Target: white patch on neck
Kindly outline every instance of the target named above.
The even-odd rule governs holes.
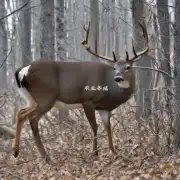
[[[129,85],[129,81],[123,81],[119,83],[116,84],[118,84],[120,88],[129,88],[130,84]]]
[[[27,76],[29,68],[30,68],[30,65],[29,65],[25,67],[21,69],[21,70],[18,75],[20,81],[22,81],[23,77],[26,76]]]

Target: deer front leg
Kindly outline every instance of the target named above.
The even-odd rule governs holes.
[[[113,143],[111,131],[110,116],[110,112],[105,110],[99,110],[99,113],[103,122],[105,128],[107,132],[109,143],[109,147],[112,153],[116,155],[117,154],[114,148]]]
[[[95,109],[92,103],[84,103],[83,106],[86,116],[92,129],[93,133],[93,154],[97,156],[98,155],[97,144],[97,125],[95,115]]]

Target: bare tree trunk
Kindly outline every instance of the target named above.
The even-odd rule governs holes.
[[[31,11],[32,11],[31,16],[31,20],[32,18],[31,22],[32,28],[31,26],[32,36],[32,56],[33,58],[31,59],[35,60],[40,59],[40,22],[39,24],[40,20],[40,9],[36,8],[32,8]],[[36,0],[31,3],[33,5],[31,6],[36,6],[40,4],[40,0]]]
[[[120,43],[121,39],[120,38],[120,30],[119,25],[120,27],[119,21],[118,19],[117,24],[118,22],[117,27],[115,33],[115,49],[116,55],[118,58],[119,59],[120,58],[119,55],[121,52],[120,52],[122,48],[120,48]],[[120,1],[118,0],[117,2],[118,8],[120,4]],[[115,12],[118,13],[119,13],[119,9],[117,8]]]
[[[16,64],[16,68],[19,68],[22,64],[23,63],[22,60],[23,62],[22,57],[22,48],[21,48],[23,45],[21,39],[21,34],[23,34],[24,33],[23,24],[22,25],[23,19],[23,15],[20,11],[17,15],[17,16],[14,17],[14,20],[17,20],[16,26],[15,29],[16,27],[15,35],[16,39],[15,37],[15,48]],[[21,6],[22,2],[21,4],[21,0],[17,0],[15,4],[14,2],[14,6],[13,10],[14,9]]]
[[[57,60],[65,60],[66,58],[66,52],[63,46],[63,45],[65,42],[66,34],[65,30],[64,17],[64,0],[56,0],[55,9],[56,11],[55,15],[56,23],[55,22],[56,30],[56,52]]]
[[[95,0],[91,0],[91,15],[90,13],[91,17],[91,31],[90,29],[91,35],[90,41],[92,45],[93,50],[95,47],[95,40],[97,40],[97,44],[99,44],[99,1]],[[97,57],[93,56],[91,56],[91,60],[93,61],[97,61],[98,59]]]
[[[174,48],[175,54],[175,65],[177,73],[176,77],[175,78],[175,92],[176,90],[175,97],[176,102],[175,113],[176,111],[175,118],[175,138],[174,136],[175,141],[174,145],[175,151],[179,150],[180,148],[180,1],[178,0],[176,0],[175,3],[176,7],[175,5],[175,46],[174,44],[175,50]]]
[[[109,11],[107,9],[106,12],[107,10],[106,14],[108,18],[107,27],[107,55],[110,56],[112,55],[112,35],[111,22],[112,24],[111,19],[111,15]],[[110,9],[112,4],[112,0],[108,0],[106,6],[109,10]],[[108,63],[107,61],[106,63]]]
[[[6,62],[7,50],[7,34],[5,24],[5,20],[4,20],[0,22],[0,92],[2,92],[6,90],[7,86],[7,78],[6,74],[7,70]],[[4,17],[5,15],[6,10],[5,9],[5,2],[6,1],[2,0],[0,2],[0,17]]]
[[[8,78],[7,82],[13,82],[8,84],[8,87],[13,88],[11,87],[16,87],[16,83],[12,81],[12,77],[14,77],[14,73],[18,67],[19,68],[21,66],[20,61],[20,54],[18,48],[21,46],[17,43],[19,43],[19,38],[17,30],[19,26],[20,23],[17,22],[17,14],[13,14],[12,17],[12,22],[11,26],[8,26],[8,33],[9,45],[12,50],[8,58],[8,62],[9,66],[7,66],[8,70]],[[11,123],[13,126],[16,122],[16,116],[17,110],[20,104],[20,99],[18,96],[17,98],[14,102],[13,108],[14,106],[13,113]],[[7,5],[7,9],[11,12],[18,7],[18,1],[15,2],[15,0],[11,5],[10,0],[8,0],[6,1]],[[12,27],[12,31],[11,29]],[[14,78],[13,79],[14,81]]]
[[[168,8],[168,0],[157,0],[157,9],[158,17],[160,28],[161,37],[161,41],[163,52],[160,54],[162,54],[161,59],[161,68],[169,74],[171,74],[170,61],[170,20]],[[169,88],[171,88],[172,84],[172,80],[166,76],[164,76],[164,80],[167,88],[167,98],[166,107],[169,112],[171,117],[172,117],[171,101],[172,97],[171,93],[169,92]]]
[[[99,51],[103,53],[102,54],[106,55],[106,37],[104,37],[104,35],[106,31],[107,28],[106,21],[104,21],[106,12],[105,11],[106,5],[106,1],[102,1],[101,5],[100,8],[101,6],[100,14],[101,18],[100,25],[100,40],[99,47]]]
[[[63,45],[65,42],[66,34],[65,30],[64,17],[64,0],[56,0],[55,5],[55,27],[56,31],[55,32],[56,36],[55,40],[56,44],[56,57],[57,61],[63,61],[67,59],[66,56],[66,52],[63,46]],[[66,118],[68,115],[68,110],[59,110],[59,119]]]
[[[165,58],[162,59],[161,62],[163,70],[170,74],[171,73],[170,70],[170,33],[169,26],[170,22],[168,8],[168,0],[157,0],[157,11],[160,28],[161,36],[162,47],[163,49],[163,54]],[[168,85],[171,84],[171,79],[166,77],[165,75],[165,79]]]
[[[136,113],[136,118],[139,124],[139,129],[140,131],[141,122],[141,118],[139,118],[143,115],[143,109],[147,117],[150,113],[151,109],[150,110],[151,104],[151,94],[148,90],[151,85],[151,75],[152,77],[151,71],[142,71],[138,70],[137,72],[136,70],[136,81],[137,91],[136,102],[137,106]],[[141,35],[142,30],[141,29],[138,23],[138,22],[142,22],[144,19],[144,2],[142,1],[132,0],[132,14],[134,31],[133,34],[134,32],[135,47],[136,51],[142,50],[144,47],[144,40]],[[149,56],[144,56],[146,57],[142,57],[142,60],[137,62],[136,65],[141,66],[151,67],[151,60],[147,57]]]
[[[54,0],[50,1],[46,0],[41,0],[41,16],[40,20],[41,26],[41,32],[40,49],[40,58],[43,60],[55,60],[54,45],[54,9]]]
[[[22,29],[20,37],[21,39],[22,56],[22,63],[24,66],[30,64],[31,60],[32,62],[31,47],[31,14],[30,3],[28,3],[26,7],[27,8],[21,11],[22,15],[21,16],[22,18],[20,24],[21,22],[21,27]],[[21,4],[23,5],[24,4],[28,1],[24,0],[22,0]]]

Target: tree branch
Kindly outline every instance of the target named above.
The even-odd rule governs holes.
[[[6,137],[11,138],[11,139],[15,137],[15,129],[12,128],[6,125],[0,125],[0,137],[3,137],[1,136]]]
[[[163,74],[167,76],[172,79],[174,79],[174,77],[173,77],[169,74],[166,72],[162,70],[156,69],[149,67],[135,66],[133,66],[134,68],[145,69],[151,70],[162,73]]]
[[[9,14],[8,14],[5,16],[1,18],[0,17],[0,22],[4,19],[19,11],[25,7],[26,6],[27,6],[30,1],[27,2],[19,8]]]
[[[12,51],[12,46],[9,52],[6,57],[0,65],[0,69],[6,61],[7,59],[10,55]]]

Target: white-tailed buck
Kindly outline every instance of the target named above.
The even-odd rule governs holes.
[[[19,68],[15,73],[15,77],[17,82],[18,88],[21,94],[27,102],[27,107],[20,110],[18,113],[17,123],[15,139],[13,146],[14,156],[17,157],[19,152],[20,135],[23,123],[28,119],[39,151],[42,156],[46,161],[50,160],[41,141],[38,128],[38,122],[43,115],[53,107],[70,109],[83,107],[94,135],[93,144],[93,151],[97,156],[97,127],[95,115],[95,109],[99,112],[101,118],[107,131],[109,143],[109,147],[112,152],[116,154],[113,144],[111,132],[110,117],[110,112],[129,99],[134,91],[135,85],[135,76],[133,72],[132,65],[139,57],[148,52],[149,49],[148,44],[148,36],[145,24],[140,25],[143,31],[143,36],[145,40],[145,49],[140,52],[136,53],[132,41],[132,47],[134,55],[131,59],[126,51],[126,60],[117,61],[113,51],[113,58],[111,58],[101,55],[97,52],[97,45],[94,52],[88,44],[88,39],[90,22],[88,28],[84,28],[86,32],[86,38],[82,43],[90,53],[98,57],[115,63],[113,68],[105,63],[85,61],[77,62],[57,62],[52,60],[42,61],[34,61],[28,66]]]

